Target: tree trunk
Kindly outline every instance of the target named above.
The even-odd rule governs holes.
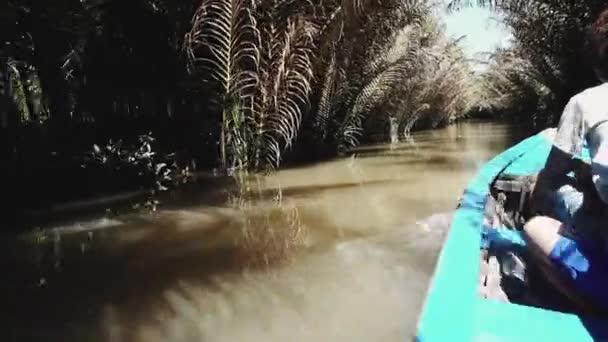
[[[394,116],[389,118],[390,128],[390,134],[391,144],[398,144],[399,142],[399,125],[397,120]]]
[[[8,129],[8,112],[9,108],[8,87],[8,76],[6,71],[6,65],[2,64],[0,67],[0,129]]]
[[[220,166],[222,170],[222,172],[226,172],[227,171],[227,167],[226,144],[226,125],[227,115],[226,110],[229,110],[225,107],[222,111],[222,119],[220,123],[220,159]]]

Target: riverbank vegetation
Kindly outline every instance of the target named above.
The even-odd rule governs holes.
[[[567,1],[536,0],[532,1],[506,0],[489,1],[485,0],[473,1],[456,0],[451,3],[452,10],[457,10],[462,7],[473,3],[491,7],[500,15],[505,25],[511,30],[513,37],[512,45],[507,49],[498,51],[492,56],[487,72],[482,77],[482,87],[487,90],[481,105],[485,110],[497,116],[514,120],[533,123],[540,128],[556,124],[566,103],[575,94],[598,83],[586,55],[585,39],[586,29],[606,6],[606,2],[595,0]]]
[[[176,3],[165,0],[139,0],[126,3],[112,0],[58,1],[48,4],[40,1],[10,0],[0,8],[1,45],[0,52],[0,156],[4,186],[3,197],[7,214],[23,215],[23,208],[42,208],[52,204],[125,191],[158,193],[189,181],[197,169],[212,170],[217,174],[270,171],[285,163],[307,161],[343,154],[359,144],[377,141],[395,141],[409,136],[411,129],[439,127],[474,112],[533,124],[540,128],[554,124],[569,97],[597,82],[585,57],[584,30],[604,7],[603,1],[556,2],[543,0],[528,2],[513,0],[490,1],[454,0],[449,7],[453,11],[473,3],[493,8],[513,34],[511,46],[494,52],[484,73],[474,73],[459,41],[448,37],[437,15],[443,5],[415,0],[307,0],[189,0]]]
[[[99,0],[46,2],[23,0],[10,0],[0,8],[2,46],[0,50],[0,154],[7,191],[2,192],[9,213],[105,193],[146,189],[164,190],[187,179],[194,168],[214,169],[221,174],[243,171],[269,171],[286,161],[310,160],[342,153],[362,142],[407,136],[412,128],[435,127],[452,122],[467,113],[479,97],[473,74],[458,41],[448,38],[434,11],[438,8],[426,1],[382,0],[187,0],[178,3],[164,0],[113,1]]]

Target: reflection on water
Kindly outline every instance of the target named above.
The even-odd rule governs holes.
[[[242,180],[242,187],[216,189],[225,196],[225,206],[211,206],[207,203],[158,212],[150,216],[129,216],[70,225],[33,233],[16,239],[2,239],[4,273],[0,289],[3,303],[0,324],[1,340],[90,341],[230,341],[248,340],[271,341],[398,341],[411,336],[445,231],[415,223],[433,214],[452,210],[465,184],[485,161],[514,142],[508,126],[486,123],[467,123],[440,130],[415,134],[413,140],[392,146],[368,146],[358,149],[353,157],[285,170],[272,175]]]

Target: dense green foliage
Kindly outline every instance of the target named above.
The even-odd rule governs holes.
[[[531,121],[541,126],[555,124],[569,98],[582,90],[598,83],[591,66],[586,57],[585,36],[587,27],[592,23],[602,10],[608,7],[608,2],[597,0],[563,1],[541,0],[478,0],[479,4],[493,7],[503,18],[504,22],[511,30],[514,38],[513,45],[509,50],[497,52],[492,59],[488,72],[483,77],[484,87],[490,91],[485,95],[484,105],[488,109],[501,115],[521,120]],[[473,1],[453,1],[452,6],[457,8]]]
[[[299,147],[345,150],[356,145],[376,127],[387,133],[390,118],[394,117],[406,133],[419,118],[425,118],[429,126],[437,126],[467,112],[472,99],[471,87],[458,87],[473,79],[457,43],[447,40],[432,16],[431,7],[422,1],[393,0],[389,1],[322,1],[250,0],[246,1],[208,0],[203,2],[195,17],[185,45],[193,67],[212,90],[219,106],[215,117],[221,117],[220,152],[222,164],[229,168],[258,169],[278,166],[284,151],[295,145],[300,132],[309,136],[299,141]]]
[[[46,194],[56,194],[62,200],[138,186],[131,178],[109,180],[91,170],[82,171],[82,159],[98,144],[122,140],[127,145],[135,145],[139,136],[152,132],[156,139],[158,156],[174,153],[175,167],[196,164],[223,171],[276,169],[283,159],[315,158],[340,152],[378,136],[387,139],[391,131],[407,136],[412,127],[434,127],[450,122],[467,113],[476,100],[474,77],[457,41],[449,40],[434,13],[437,8],[425,1],[409,0],[188,0],[180,1],[158,0],[64,0],[56,1],[11,0],[0,6],[0,158],[15,190],[7,192],[17,207],[43,205]],[[70,184],[76,191],[63,191]]]

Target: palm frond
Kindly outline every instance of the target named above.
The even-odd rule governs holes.
[[[311,23],[301,18],[289,19],[284,31],[278,30],[272,25],[265,30],[268,41],[263,56],[262,67],[260,71],[264,84],[258,99],[258,106],[259,112],[257,116],[258,133],[261,139],[259,147],[263,157],[269,165],[277,166],[281,159],[281,152],[285,149],[290,147],[295,140],[301,124],[303,107],[308,104],[313,74],[312,58],[313,54],[313,42],[316,29]]]
[[[21,73],[17,62],[8,62],[8,77],[9,83],[8,92],[10,95],[16,108],[20,118],[20,122],[24,123],[31,121],[31,115],[30,110],[28,104],[28,100],[26,90]]]
[[[396,33],[392,43],[387,47],[384,48],[385,51],[379,54],[369,65],[368,72],[375,73],[386,65],[391,65],[408,53],[412,51],[411,46],[417,42],[415,38],[411,36],[416,33],[413,25],[407,25]]]
[[[358,138],[361,134],[362,125],[365,114],[379,104],[393,88],[394,84],[404,77],[407,73],[410,64],[408,58],[402,58],[389,67],[383,72],[379,74],[363,88],[356,98],[353,106],[342,124],[341,135],[342,135],[341,144],[346,147],[352,147],[358,145]]]
[[[237,97],[251,92],[257,82],[255,70],[258,63],[259,55],[258,47],[259,35],[252,12],[253,4],[252,0],[203,0],[192,20],[192,27],[185,37],[185,49],[191,65],[195,68],[200,68],[205,71],[204,76],[206,82],[213,81],[217,82],[225,97]]]
[[[336,52],[332,48],[329,64],[325,72],[324,80],[320,96],[317,112],[315,118],[314,125],[320,135],[324,139],[327,129],[328,122],[331,114],[334,101],[335,101],[334,96],[336,92],[336,85],[338,68],[337,70]]]

